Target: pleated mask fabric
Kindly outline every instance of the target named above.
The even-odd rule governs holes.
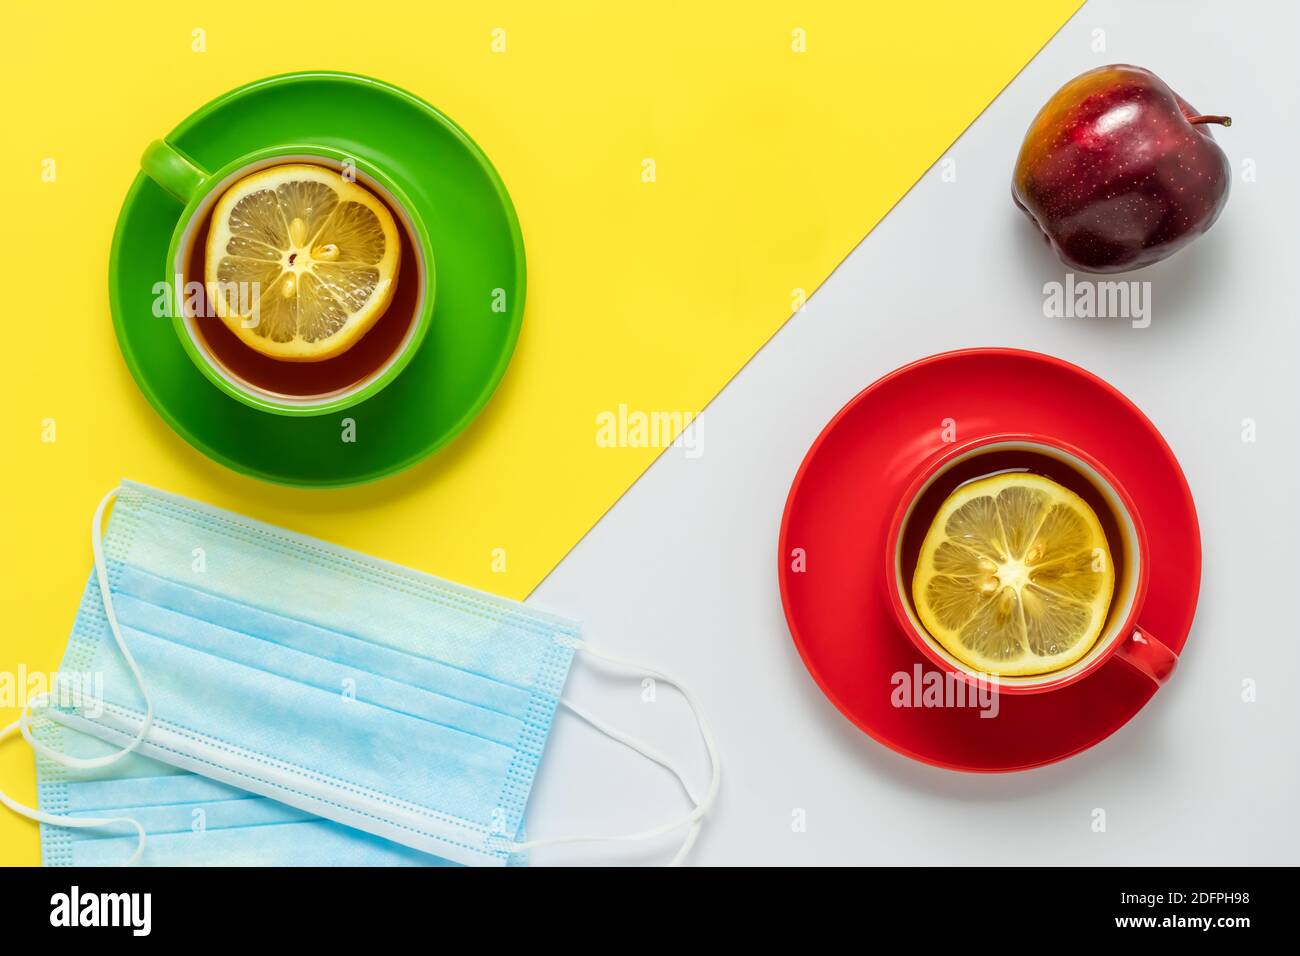
[[[103,541],[104,567],[123,640],[144,677],[135,681],[131,664],[114,644],[96,574],[87,584],[60,673],[102,675],[102,697],[52,702],[49,718],[112,744],[135,747],[140,754],[454,863],[507,865],[579,637],[577,625],[522,605],[136,483],[122,484]]]
[[[0,804],[41,824],[48,863],[138,863],[458,864],[519,865],[529,849],[560,844],[644,841],[686,830],[672,863],[687,857],[719,792],[721,773],[717,745],[697,703],[680,681],[657,669],[595,649],[564,618],[136,483],[126,482],[105,496],[92,516],[92,570],[52,692],[28,700],[17,719],[0,729],[0,741],[20,733],[38,754],[40,806],[27,807],[0,789]],[[523,840],[526,805],[559,705],[606,736],[674,774],[692,805],[688,813],[634,833],[573,835]],[[593,665],[675,686],[692,711],[711,767],[708,787],[699,792],[675,761],[560,695],[577,650]],[[102,517],[116,499],[107,533]]]
[[[300,866],[431,867],[455,865],[446,860],[134,753],[108,766],[91,769],[70,768],[39,753],[36,759],[38,806],[52,816],[130,817],[140,822],[149,836],[139,863],[146,866]],[[72,828],[53,823],[40,824],[41,858],[45,866],[114,866],[131,857],[138,839],[134,830],[117,823],[95,828]],[[116,747],[40,715],[33,721],[32,736],[50,749],[80,758],[109,756]],[[527,854],[517,853],[510,857],[509,866],[526,865]]]

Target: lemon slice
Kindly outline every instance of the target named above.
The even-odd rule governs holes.
[[[209,296],[219,317],[246,345],[263,354],[286,361],[311,362],[335,357],[353,346],[382,315],[392,299],[400,260],[400,247],[394,216],[375,195],[333,170],[314,165],[289,164],[258,171],[234,183],[215,205],[206,249],[205,276]]]
[[[913,602],[925,628],[951,655],[976,670],[1007,676],[1037,675],[1063,668],[1081,658],[1093,645],[1103,627],[1114,588],[1114,572],[1105,533],[1094,511],[1079,495],[1049,479],[1029,473],[1005,473],[963,485],[943,502],[922,544],[912,583]]]

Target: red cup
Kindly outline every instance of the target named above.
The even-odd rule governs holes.
[[[1138,623],[1148,584],[1149,554],[1145,530],[1128,493],[1102,464],[1082,450],[1057,439],[1037,434],[1000,434],[955,444],[927,459],[913,475],[890,524],[884,553],[884,579],[887,599],[900,628],[931,664],[975,686],[992,687],[1002,694],[1030,694],[1062,689],[1106,666],[1130,666],[1159,686],[1167,682],[1177,663],[1177,655]],[[954,657],[928,633],[915,613],[910,594],[911,582],[903,579],[903,549],[907,531],[917,505],[927,490],[950,470],[977,457],[1001,452],[1030,454],[1048,457],[1079,474],[1103,499],[1118,529],[1124,561],[1103,630],[1087,653],[1072,665],[1044,674],[1019,677],[995,675],[973,669]],[[1107,541],[1113,554],[1117,542]]]

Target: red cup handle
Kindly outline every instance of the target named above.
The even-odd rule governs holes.
[[[1158,686],[1162,686],[1172,674],[1178,662],[1178,656],[1163,643],[1139,627],[1135,627],[1131,634],[1119,644],[1114,655],[1146,676]]]

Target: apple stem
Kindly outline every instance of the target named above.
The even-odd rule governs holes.
[[[1192,124],[1217,124],[1226,127],[1230,127],[1232,123],[1231,117],[1219,115],[1196,115],[1188,117],[1188,122]]]

